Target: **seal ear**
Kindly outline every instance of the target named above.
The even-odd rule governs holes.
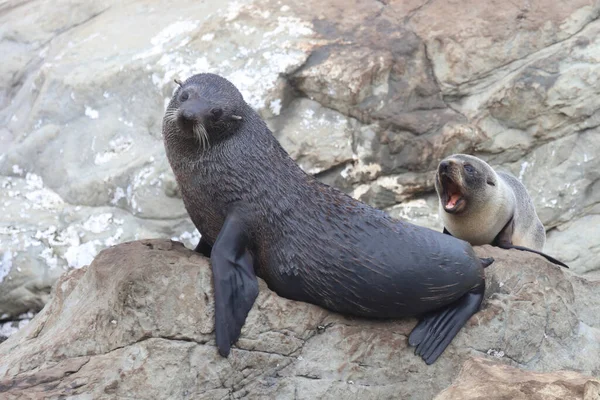
[[[175,77],[174,82],[180,86],[180,87],[184,85],[183,84],[182,81],[176,78]]]

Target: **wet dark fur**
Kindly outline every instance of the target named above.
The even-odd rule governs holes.
[[[207,128],[210,138],[210,149],[201,150],[195,137],[190,132],[182,132],[175,121],[164,121],[163,131],[167,155],[180,186],[186,208],[198,230],[209,243],[213,244],[229,211],[235,208],[240,211],[249,235],[248,251],[253,255],[255,273],[265,280],[270,288],[283,297],[313,303],[338,312],[367,317],[390,318],[421,314],[450,304],[473,289],[483,291],[484,277],[482,263],[468,243],[438,232],[393,219],[381,211],[364,204],[306,174],[287,154],[255,111],[244,102],[237,89],[227,81],[215,75],[203,74],[194,76],[184,83],[183,88],[199,84],[196,88],[207,99],[242,117],[241,121],[224,122],[227,126],[215,129]],[[178,108],[180,88],[173,96],[169,108]]]

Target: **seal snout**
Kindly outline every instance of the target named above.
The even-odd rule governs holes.
[[[195,114],[192,110],[186,109],[185,109],[181,111],[181,118],[187,121],[192,122],[195,120]]]
[[[182,90],[178,97],[179,105],[176,114],[177,123],[181,132],[192,133],[198,141],[203,149],[208,148],[211,140],[210,131],[215,123],[223,115],[223,110],[219,107],[214,106],[211,102],[200,96],[191,88]]]
[[[213,107],[207,102],[200,99],[190,99],[181,104],[179,116],[184,122],[205,124],[208,119],[218,119],[222,115],[223,111],[217,107]]]
[[[450,168],[450,163],[452,162],[445,160],[444,160],[440,162],[439,167],[439,172],[442,173],[448,173],[448,172]]]

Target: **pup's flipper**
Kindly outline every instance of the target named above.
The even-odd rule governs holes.
[[[512,238],[514,227],[514,222],[512,217],[505,226],[498,234],[494,240],[492,244],[498,247],[505,249],[514,249],[531,252],[540,255],[544,257],[549,261],[562,267],[569,268],[566,264],[542,252],[522,246],[512,245]]]

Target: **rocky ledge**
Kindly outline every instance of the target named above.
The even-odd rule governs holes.
[[[487,294],[482,310],[473,317],[437,362],[429,367],[407,346],[407,337],[416,320],[376,321],[345,317],[312,305],[280,298],[260,280],[260,295],[229,358],[220,358],[214,345],[212,279],[209,260],[170,240],[146,240],[125,243],[103,250],[88,267],[69,271],[58,279],[48,304],[29,324],[0,345],[0,388],[3,398],[132,398],[141,399],[172,398],[306,398],[380,399],[385,398],[431,399],[441,391],[439,399],[474,398],[484,390],[487,398],[504,393],[516,399],[580,398],[597,394],[600,382],[586,375],[600,376],[600,297],[600,282],[590,281],[551,264],[536,255],[484,246],[477,248],[478,255],[495,257],[496,262],[486,270]],[[578,372],[553,372],[564,369]]]

